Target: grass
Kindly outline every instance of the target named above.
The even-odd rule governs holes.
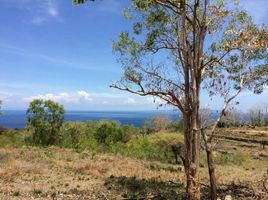
[[[100,145],[93,151],[89,148],[79,149],[63,148],[54,146],[45,148],[28,146],[25,145],[22,135],[1,135],[0,138],[10,142],[5,146],[0,147],[0,184],[1,188],[0,199],[19,199],[23,200],[35,198],[42,199],[160,199],[185,199],[185,179],[183,166],[174,164],[174,156],[168,147],[183,142],[183,135],[164,131],[144,137],[134,137],[125,143],[118,143],[108,147],[110,151],[100,151]],[[226,140],[221,140],[214,155],[216,167],[216,176],[219,187],[219,195],[222,199],[229,194],[236,200],[249,200],[253,198],[264,199],[268,196],[264,192],[262,181],[267,174],[268,150],[256,144],[249,144],[242,142]],[[207,186],[209,181],[204,151],[201,153],[201,166],[200,170],[201,176],[203,199],[207,200],[209,191]],[[253,135],[250,130],[236,131],[231,131],[224,134],[235,134],[242,138],[244,134]],[[268,133],[260,129],[263,139],[267,139]],[[259,134],[254,129],[254,135]],[[15,140],[10,137],[17,137]]]

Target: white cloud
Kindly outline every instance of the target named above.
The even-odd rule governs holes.
[[[23,101],[26,102],[30,102],[36,99],[51,100],[52,100],[59,103],[65,104],[77,104],[92,103],[93,101],[90,94],[88,92],[84,91],[78,91],[74,93],[72,93],[64,92],[56,94],[50,93],[44,94],[40,94],[33,96],[23,97]]]
[[[80,97],[85,98],[83,99],[89,102],[92,102],[92,99],[90,94],[85,91],[78,91],[77,93],[79,96]]]
[[[127,101],[126,99],[125,104],[132,105],[137,104],[137,101],[133,98],[127,98]]]
[[[99,93],[93,93],[86,90],[79,90],[75,91],[53,92],[44,93],[40,93],[36,95],[33,92],[31,96],[24,93],[11,93],[0,92],[0,97],[3,101],[3,105],[5,109],[26,109],[29,105],[30,102],[36,99],[51,100],[56,102],[64,106],[66,110],[151,110],[156,109],[159,104],[164,104],[164,101],[158,98],[154,101],[154,97],[143,97],[126,93],[111,93],[114,91]]]
[[[61,103],[66,103],[79,104],[79,98],[77,96],[69,94],[70,93],[64,92],[63,93],[55,94],[51,93],[43,94],[39,94],[35,96],[24,97],[23,100],[23,101],[30,102],[36,99],[50,100]]]
[[[13,1],[7,0],[1,0],[1,5],[6,7],[10,9],[15,9],[25,11],[29,13],[30,17],[30,19],[22,19],[28,22],[30,22],[36,25],[39,25],[45,22],[49,21],[53,19],[59,20],[59,10],[57,0],[11,0]]]
[[[48,93],[28,96],[22,96],[20,97],[26,106],[32,101],[36,99],[52,100],[61,104],[69,108],[81,107],[82,108],[98,108],[109,107],[110,109],[122,106],[128,109],[130,105],[131,108],[138,107],[148,107],[154,108],[156,105],[152,103],[153,100],[148,101],[148,99],[136,96],[131,96],[128,94],[121,94],[115,93],[117,94],[107,93],[91,93],[83,90],[79,90],[75,92]],[[162,101],[161,100],[157,100],[156,104]]]
[[[44,0],[42,1],[36,0],[32,2],[32,9],[30,10],[33,16],[31,22],[34,24],[39,25],[47,21],[49,21],[53,19],[59,19],[59,11],[58,6],[56,0]]]
[[[54,16],[52,17],[57,17],[59,14],[58,8],[55,0],[48,0],[47,4],[48,2],[48,5],[47,10],[49,15]]]

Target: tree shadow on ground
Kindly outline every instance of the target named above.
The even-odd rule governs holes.
[[[114,193],[121,196],[123,199],[134,200],[187,200],[184,183],[177,183],[169,181],[164,181],[153,179],[147,180],[143,179],[139,179],[135,177],[127,177],[123,176],[119,177],[112,176],[106,179],[105,184],[106,188]],[[233,183],[229,185],[220,185],[217,192],[218,198],[223,199],[228,195],[229,195],[233,198],[231,199],[240,200],[263,199],[263,196],[259,196],[254,191],[250,185],[241,183],[242,184],[235,184]],[[208,186],[202,185],[201,191],[202,195],[201,200],[210,200],[210,191]],[[265,195],[264,199],[267,197]]]
[[[232,183],[228,185],[219,185],[217,191],[217,197],[220,199],[225,199],[227,195],[229,195],[235,200],[254,200],[252,199],[261,200],[268,199],[268,193],[260,186],[259,188],[255,188],[255,189],[248,183],[244,183],[240,182],[242,183]],[[205,200],[209,199],[210,195],[210,188],[207,186],[203,186],[202,189],[202,200],[204,199]]]
[[[139,179],[135,177],[124,177],[126,176],[117,177],[111,176],[106,180],[105,184],[106,188],[115,192],[120,195],[125,199],[134,200],[172,200],[186,200],[185,192],[185,188],[183,183],[179,183],[171,182],[170,181],[166,182],[154,179],[147,180],[143,179]]]

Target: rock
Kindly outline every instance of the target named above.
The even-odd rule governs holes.
[[[232,199],[231,195],[227,195],[227,197],[226,195],[224,200],[232,200]]]

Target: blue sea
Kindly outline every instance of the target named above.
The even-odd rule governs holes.
[[[121,124],[133,125],[139,127],[143,125],[145,121],[156,116],[163,115],[167,116],[171,120],[176,120],[180,118],[180,115],[178,111],[161,111],[158,110],[154,111],[67,111],[65,115],[65,121],[80,121],[84,122],[86,121],[101,120],[105,119],[106,120],[113,120],[118,122]],[[24,128],[26,125],[26,111],[4,111],[4,115],[0,115],[0,125],[9,128]]]

